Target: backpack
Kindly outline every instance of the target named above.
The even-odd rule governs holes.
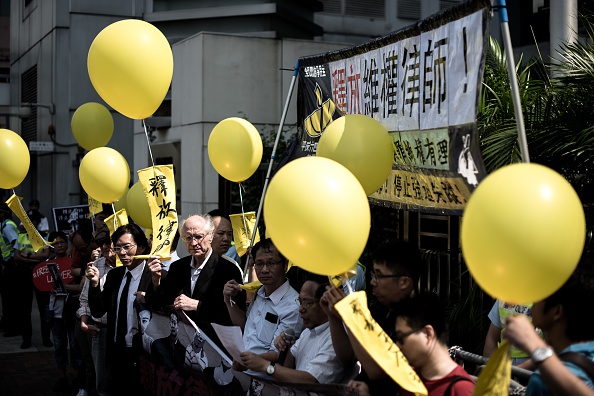
[[[594,381],[594,362],[581,353],[575,352],[566,352],[559,355],[559,358],[563,361],[569,362],[575,365],[579,368],[586,374],[590,377],[593,383]]]

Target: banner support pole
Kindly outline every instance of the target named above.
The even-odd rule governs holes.
[[[278,128],[276,137],[272,151],[268,168],[258,209],[255,222],[255,228],[250,241],[250,247],[254,245],[255,236],[258,231],[258,226],[263,205],[263,202],[270,178],[275,157],[280,138],[285,121],[298,73],[299,67],[299,58],[296,62],[293,74],[287,95],[284,107]],[[244,274],[246,274],[249,266],[249,255],[244,268]]]
[[[498,0],[496,1],[504,45],[507,63],[508,75],[510,83],[518,133],[518,138],[519,146],[523,162],[528,163],[530,162],[527,140],[521,103],[521,101],[515,68],[515,64],[511,39],[508,23],[508,18],[505,0]]]

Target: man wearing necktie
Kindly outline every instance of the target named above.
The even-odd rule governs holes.
[[[127,224],[118,228],[111,236],[115,251],[123,265],[115,268],[107,274],[103,290],[100,289],[98,271],[92,264],[88,265],[85,274],[89,280],[89,305],[93,316],[100,317],[107,313],[108,321],[108,338],[106,356],[106,364],[112,374],[113,394],[139,395],[143,393],[141,387],[139,365],[140,351],[132,348],[133,338],[140,336],[135,304],[137,292],[151,293],[152,289],[152,276],[146,261],[135,256],[149,253],[150,249],[148,241],[142,229],[135,224]],[[160,262],[159,257],[150,257],[149,262]]]

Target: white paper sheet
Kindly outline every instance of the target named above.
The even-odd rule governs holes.
[[[243,341],[241,328],[238,326],[223,326],[215,323],[211,323],[214,330],[222,343],[227,350],[236,361],[241,362],[240,356],[239,356],[241,352],[245,351],[245,347]]]

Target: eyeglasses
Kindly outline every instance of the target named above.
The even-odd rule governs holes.
[[[274,262],[256,262],[254,263],[254,267],[259,270],[261,269],[265,266],[267,266],[268,269],[272,269],[284,262],[281,260]]]
[[[310,307],[314,304],[318,302],[320,300],[316,300],[310,301],[302,300],[299,298],[298,298],[295,300],[299,306],[305,308],[303,309],[307,309]]]
[[[394,342],[398,344],[403,345],[407,337],[422,330],[424,328],[420,328],[414,329],[410,331],[402,333],[394,331],[390,333],[390,337]]]
[[[185,242],[191,242],[194,240],[198,243],[202,242],[203,240],[207,235],[208,234],[200,235],[194,235],[188,234],[190,235],[182,236],[181,235],[181,239]]]
[[[374,271],[371,271],[371,280],[378,282],[380,280],[386,278],[393,278],[406,277],[409,275],[402,274],[398,274],[388,275],[378,274]]]
[[[121,253],[123,254],[130,251],[130,250],[138,245],[134,244],[127,244],[129,245],[121,246],[116,246],[112,249],[117,253]]]

